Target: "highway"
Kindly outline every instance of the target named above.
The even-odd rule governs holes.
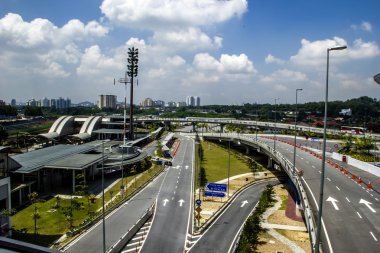
[[[108,249],[118,241],[120,237],[126,233],[155,201],[158,190],[161,186],[167,171],[158,176],[158,177],[140,192],[127,202],[106,217],[106,249]],[[100,252],[103,247],[102,234],[102,222],[98,222],[95,226],[72,242],[65,248],[65,252],[75,253]]]
[[[163,180],[162,186],[158,191],[156,208],[151,228],[140,252],[184,252],[187,237],[192,220],[191,218],[192,202],[192,188],[193,168],[194,146],[193,140],[179,136],[181,143],[176,155],[173,160],[173,166],[169,168]]]
[[[322,238],[323,240],[323,252],[378,252],[380,245],[380,209],[379,194],[366,188],[365,185],[359,184],[348,176],[343,174],[341,171],[326,163],[324,197],[323,222]],[[316,215],[318,209],[321,165],[321,160],[307,152],[301,150],[297,147],[296,167],[304,172],[302,179],[305,187],[308,191],[309,198]],[[293,146],[277,141],[276,144],[276,150],[285,156],[288,160],[293,161]],[[273,147],[273,140],[261,138],[259,139]]]
[[[191,249],[189,253],[229,253],[234,243],[235,243],[240,230],[248,217],[258,202],[264,189],[268,182],[263,182],[261,183],[255,184],[242,191],[231,203],[225,210],[205,232],[202,236]]]

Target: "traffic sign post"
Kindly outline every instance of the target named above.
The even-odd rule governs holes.
[[[204,196],[209,197],[220,197],[222,198],[226,196],[227,195],[223,192],[215,192],[205,191],[204,194]]]
[[[201,205],[201,201],[202,200],[198,199],[195,201],[196,205],[200,206]]]
[[[227,192],[227,185],[225,184],[209,183],[207,183],[205,187],[207,189],[205,190],[220,192]]]

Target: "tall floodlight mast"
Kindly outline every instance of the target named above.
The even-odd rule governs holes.
[[[132,48],[128,48],[128,57],[127,62],[128,60],[127,69],[127,74],[130,79],[131,86],[130,87],[130,124],[129,139],[132,140],[134,139],[133,122],[133,81],[134,77],[137,77],[138,73],[138,49],[133,47]]]

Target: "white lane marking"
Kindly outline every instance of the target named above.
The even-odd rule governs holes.
[[[176,193],[176,191],[174,191],[173,195],[177,194]]]
[[[312,167],[314,170],[316,168],[313,164]]]
[[[309,161],[306,161],[307,164],[309,164]]]
[[[176,188],[177,190],[178,186],[177,184],[175,188]]]
[[[350,201],[346,196],[346,200],[350,203]]]
[[[245,207],[243,206],[249,203],[247,202],[249,201],[246,200],[242,201],[241,207]]]
[[[336,187],[340,192],[340,189],[337,185]]]
[[[180,206],[181,207],[182,207],[184,200],[182,199],[178,201]]]
[[[174,200],[174,197],[172,197],[172,200]]]
[[[298,153],[296,156],[300,157],[299,156]]]
[[[361,220],[362,218],[362,217],[358,211],[357,214],[358,215]]]
[[[305,158],[301,157],[301,161],[302,160]]]
[[[321,173],[320,169],[318,172],[321,174]]]
[[[327,241],[330,253],[333,253],[333,251],[330,239],[329,240],[329,236],[323,219],[322,217],[321,222],[322,220],[322,225],[324,232],[326,236]],[[319,210],[317,201],[316,200],[314,195],[306,181],[302,176],[301,178],[307,187],[312,197],[317,208],[317,212]]]
[[[362,199],[360,199],[359,204],[365,204],[373,213],[377,213],[375,212],[377,211],[370,206],[372,203],[366,200]]]
[[[325,201],[330,202],[331,202],[335,210],[339,210],[339,206],[338,208],[336,201],[337,202],[339,201],[331,197],[327,197],[329,198]]]
[[[379,201],[379,199],[377,198],[374,199],[377,201]]]
[[[371,231],[370,232],[370,233],[375,241],[379,241],[377,239]]]
[[[169,200],[168,199],[164,199],[163,202],[163,206],[167,206],[166,205]]]
[[[331,179],[329,178],[326,179],[331,182]]]

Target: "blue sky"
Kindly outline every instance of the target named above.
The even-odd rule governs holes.
[[[187,95],[201,96],[202,104],[239,104],[247,102],[272,103],[275,97],[279,97],[282,103],[294,103],[295,88],[304,88],[300,97],[300,102],[323,101],[327,48],[344,44],[349,47],[346,51],[331,53],[330,98],[344,100],[364,95],[379,98],[380,89],[372,80],[373,75],[380,72],[380,14],[380,1],[374,0],[355,1],[295,0],[290,1],[272,0],[251,1],[237,0],[224,1],[218,0],[103,0],[59,1],[39,0],[1,0],[0,8],[0,98],[8,102],[13,98],[24,101],[30,98],[40,98],[70,97],[74,103],[87,100],[95,102],[98,94],[116,94],[121,102],[124,89],[120,86],[113,86],[113,78],[124,76],[127,48],[133,46],[138,47],[140,51],[139,85],[136,90],[136,104],[147,97],[169,101],[184,101]]]

